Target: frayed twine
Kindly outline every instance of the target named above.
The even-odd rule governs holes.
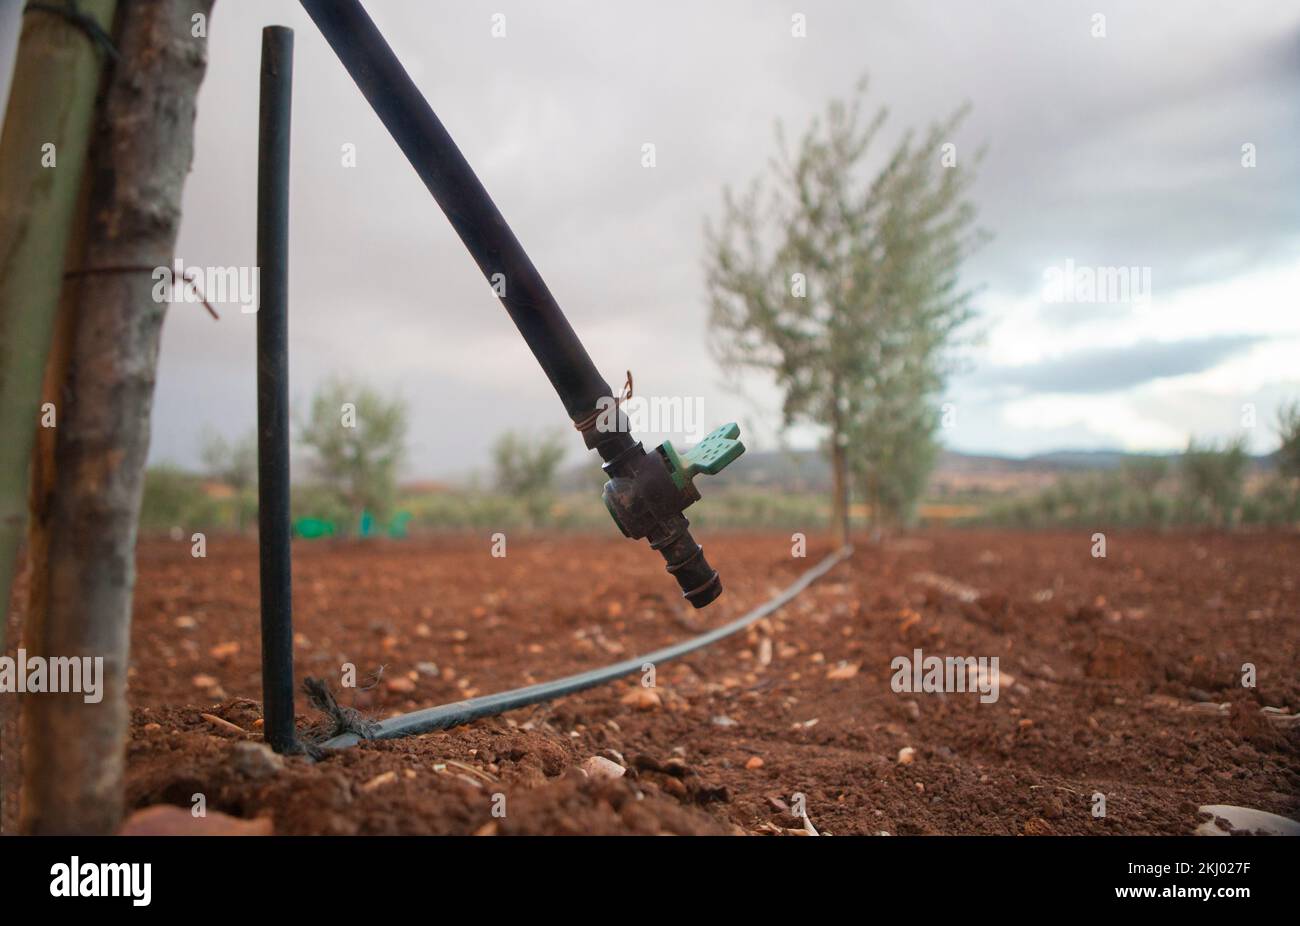
[[[318,745],[339,735],[352,734],[362,739],[372,739],[380,725],[368,719],[358,710],[340,705],[331,689],[324,680],[308,676],[304,679],[302,687],[311,705],[327,717],[329,726],[319,725],[307,733],[308,738],[302,743],[306,753],[314,759],[320,759],[330,752]]]

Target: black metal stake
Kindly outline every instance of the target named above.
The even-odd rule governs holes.
[[[259,270],[259,305],[257,324],[258,458],[259,538],[264,738],[277,753],[296,752],[292,623],[288,351],[288,222],[293,33],[288,27],[270,26],[263,30],[261,66],[257,214],[257,259]]]

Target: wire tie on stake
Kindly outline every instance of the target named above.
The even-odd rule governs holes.
[[[146,272],[151,274],[158,270],[157,266],[142,266],[111,266],[96,268],[86,268],[64,272],[64,279],[77,278],[89,275]],[[199,289],[194,269],[187,269],[182,275],[182,279],[193,287],[202,304],[214,320],[219,320],[219,316],[204,294]]]

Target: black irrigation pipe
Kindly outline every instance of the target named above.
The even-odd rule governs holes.
[[[708,632],[652,652],[603,667],[546,682],[403,714],[380,722],[366,739],[391,739],[455,727],[482,718],[554,699],[614,681],[620,678],[641,672],[646,663],[657,665],[703,648],[743,630],[782,607],[852,553],[852,546],[845,546],[823,559],[776,596],[738,618]],[[354,732],[332,737],[319,745],[326,749],[342,749],[356,744],[364,738]]]

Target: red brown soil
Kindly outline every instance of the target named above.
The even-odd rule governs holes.
[[[624,702],[636,679],[417,739],[362,744],[316,763],[294,756],[277,772],[252,777],[233,758],[237,741],[260,739],[256,548],[248,538],[210,538],[207,559],[192,559],[188,543],[156,540],[141,544],[132,658],[128,801],[133,808],[206,796],[208,808],[245,818],[267,817],[281,834],[470,833],[782,833],[803,825],[785,809],[797,791],[815,828],[831,834],[1184,834],[1196,828],[1198,804],[1239,804],[1296,817],[1300,798],[1300,729],[1265,720],[1261,706],[1300,711],[1296,601],[1300,536],[1111,534],[1107,559],[1092,558],[1090,533],[945,532],[860,547],[853,557],[757,628],[657,670],[658,705],[643,709]],[[508,557],[493,559],[486,535],[361,544],[299,542],[294,550],[298,676],[319,675],[337,688],[343,663],[356,665],[359,686],[382,668],[382,682],[369,690],[343,689],[341,700],[377,717],[556,677],[651,650],[739,615],[786,585],[828,550],[815,544],[806,560],[792,558],[788,534],[747,534],[703,538],[728,591],[702,613],[683,607],[657,556],[632,541],[577,536],[511,537]],[[891,660],[916,648],[930,655],[999,656],[1005,682],[998,702],[984,705],[977,694],[899,694],[890,689]],[[17,695],[2,696],[5,832],[13,832],[18,802]],[[590,779],[578,767],[597,754],[627,765],[627,775],[610,783]],[[1241,687],[1242,663],[1257,666],[1257,688]],[[851,678],[827,678],[842,663],[861,668]],[[1106,816],[1091,814],[1096,791],[1106,795]],[[10,622],[10,654],[17,648],[18,608]],[[494,794],[505,794],[505,817],[493,817]],[[300,697],[301,730],[315,717]],[[244,730],[219,729],[204,712]],[[899,749],[911,746],[915,760],[900,764]]]

